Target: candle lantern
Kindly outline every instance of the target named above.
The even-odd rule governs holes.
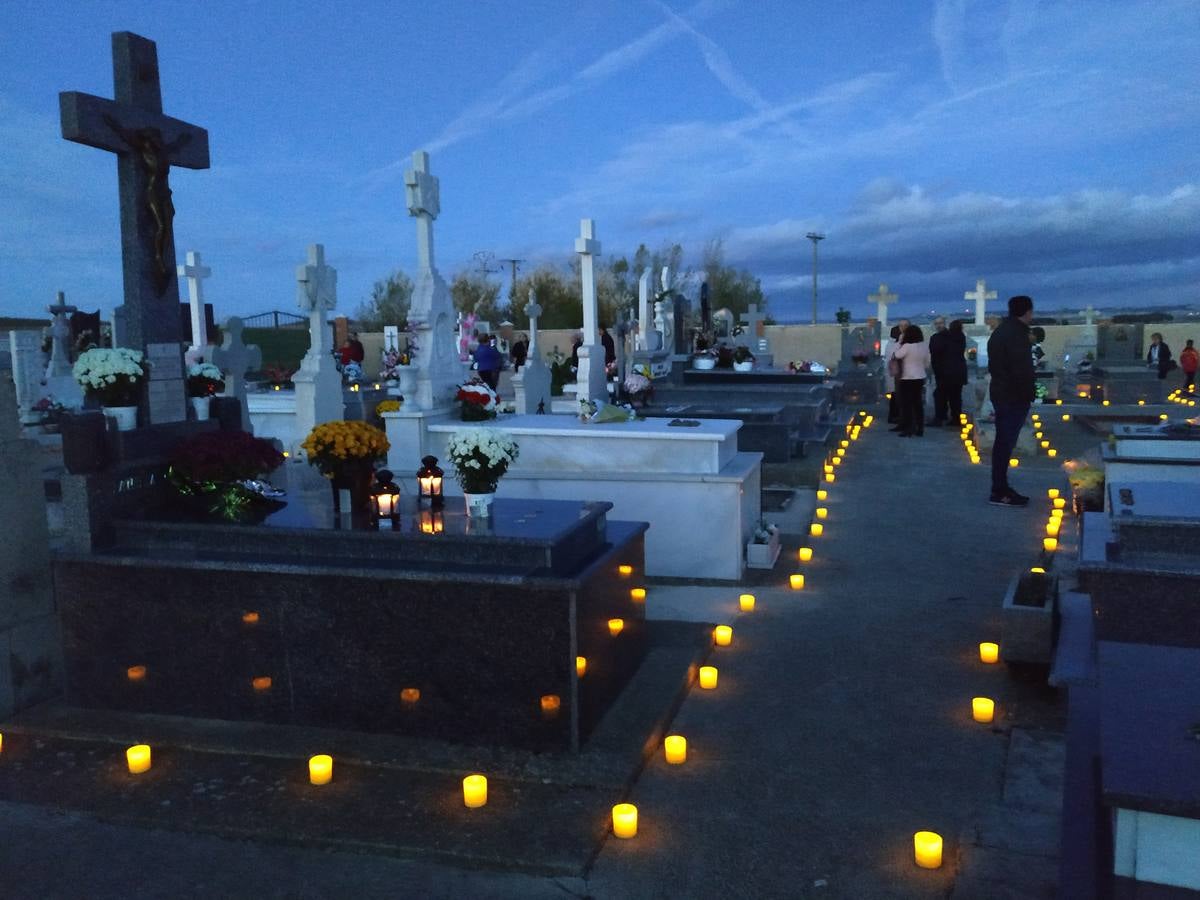
[[[150,770],[152,763],[151,746],[144,744],[139,744],[128,747],[126,753],[128,770],[132,774],[140,774]]]
[[[465,777],[462,782],[464,803],[467,808],[480,808],[487,804],[487,777],[481,774],[472,774]]]
[[[754,610],[756,601],[755,595],[747,593],[744,593],[739,596],[739,609],[744,612],[749,612]]]
[[[717,646],[730,646],[732,640],[733,632],[731,627],[727,625],[719,625],[715,626],[713,634],[714,642]]]
[[[385,519],[394,520],[398,514],[400,487],[393,482],[393,473],[385,468],[375,472],[375,480],[370,492],[372,508],[377,519]]]
[[[612,811],[613,832],[616,837],[624,839],[636,837],[638,817],[636,805],[628,803],[621,803],[613,806]]]
[[[319,754],[309,758],[309,771],[310,783],[314,785],[326,785],[332,780],[333,761],[331,756],[326,754]]]
[[[443,503],[443,483],[444,473],[442,469],[437,466],[438,458],[432,455],[428,455],[422,458],[422,467],[417,471],[416,476],[418,483],[420,500],[428,500],[433,507],[440,507]]]
[[[711,690],[717,688],[718,676],[718,671],[716,667],[712,666],[702,666],[699,670],[699,684],[702,689]]]
[[[943,839],[939,834],[929,831],[919,831],[914,834],[914,849],[916,865],[922,868],[931,869],[940,868],[942,861]]]
[[[984,697],[976,697],[972,699],[972,710],[973,718],[976,722],[987,724],[993,722],[994,712],[994,700]]]
[[[588,663],[586,657],[582,656],[576,656],[576,669],[577,677],[582,677],[586,674]]]
[[[989,664],[993,664],[998,661],[999,649],[999,645],[993,642],[981,642],[979,645],[979,654],[981,662]]]
[[[668,735],[664,741],[664,748],[666,763],[674,765],[678,765],[686,762],[687,743],[686,738],[680,735]]]

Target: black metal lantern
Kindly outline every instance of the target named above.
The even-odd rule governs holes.
[[[437,464],[438,460],[436,456],[428,455],[422,458],[423,465],[416,474],[419,489],[418,496],[420,500],[428,499],[432,507],[440,507],[443,503],[443,484],[444,472]]]
[[[386,469],[380,469],[375,474],[375,481],[371,488],[370,495],[372,507],[375,517],[379,520],[388,519],[393,520],[397,519],[400,496],[400,487],[394,483],[392,472]]]

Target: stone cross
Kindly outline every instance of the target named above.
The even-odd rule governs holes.
[[[130,347],[146,351],[151,344],[180,344],[180,323],[173,228],[174,208],[167,179],[172,165],[201,170],[209,166],[208,133],[203,128],[163,115],[156,46],[154,42],[129,32],[119,32],[112,35],[114,101],[77,92],[59,93],[62,137],[117,154],[124,285],[124,338]]]
[[[898,295],[889,291],[888,285],[881,282],[877,293],[868,295],[868,301],[877,304],[877,317],[880,324],[880,333],[885,336],[888,332],[888,306],[898,300]]]
[[[1081,312],[1085,317],[1085,326],[1092,326],[1096,323],[1094,321],[1095,311],[1093,307],[1090,303],[1086,310]]]
[[[757,304],[751,303],[748,307],[744,323],[745,331],[742,333],[749,336],[746,341],[746,345],[752,347],[757,346],[760,326],[765,321],[766,317],[758,311]]]
[[[298,308],[309,313],[310,323],[310,352],[327,357],[333,348],[328,345],[330,338],[326,312],[336,307],[336,270],[326,265],[323,244],[313,244],[308,249],[308,262],[297,267],[296,271]]]
[[[292,380],[296,390],[295,417],[298,441],[293,451],[300,456],[298,445],[315,425],[342,419],[344,415],[342,380],[332,355],[331,335],[325,312],[336,308],[337,271],[326,264],[323,244],[313,244],[308,249],[308,262],[296,268],[298,307],[310,314],[310,346]]]
[[[536,291],[531,287],[525,311],[529,320],[530,334],[529,346],[527,350],[527,359],[531,360],[535,357],[541,359],[538,350],[538,319],[543,311],[536,301]]]
[[[187,353],[197,358],[204,353],[208,340],[204,311],[202,280],[211,276],[211,268],[201,264],[200,252],[187,250],[185,264],[177,266],[177,274],[187,279],[189,300],[192,344]]]
[[[413,169],[405,172],[406,199],[409,215],[418,218],[417,242],[418,269],[434,270],[433,222],[440,214],[439,180],[429,172],[429,153],[422,151],[418,151],[413,154]]]
[[[964,299],[976,301],[976,308],[974,325],[979,326],[986,326],[985,313],[985,303],[989,300],[994,300],[998,297],[996,291],[987,291],[985,280],[979,279],[976,284],[976,289],[972,292],[964,292]]]
[[[223,325],[223,344],[212,351],[212,364],[220,368],[225,377],[225,395],[235,397],[241,406],[242,429],[249,433],[253,432],[246,395],[245,378],[246,373],[258,370],[262,364],[262,355],[259,346],[245,344],[242,337],[244,328],[241,318],[234,316],[227,319]]]
[[[67,345],[70,338],[71,330],[66,315],[77,311],[76,307],[65,302],[64,292],[56,292],[56,303],[47,308],[53,317],[51,328],[52,344],[51,358],[46,370],[47,380],[60,376],[72,377],[72,363],[70,357],[70,351]]]
[[[536,292],[531,287],[526,310],[530,324],[530,340],[525,363],[512,379],[516,409],[519,414],[534,414],[540,411],[544,412],[546,406],[550,404],[551,375],[538,348],[538,319],[543,311],[536,301]]]
[[[577,377],[577,396],[581,399],[607,401],[608,397],[603,346],[600,341],[598,326],[598,304],[595,279],[594,262],[601,250],[600,241],[596,239],[594,221],[590,219],[582,219],[580,235],[575,241],[575,251],[581,258],[582,303],[583,307],[583,342],[577,353],[578,362]]]

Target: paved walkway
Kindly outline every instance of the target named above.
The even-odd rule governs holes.
[[[987,506],[987,465],[971,466],[954,430],[928,429],[925,439],[897,439],[878,421],[851,449],[830,495],[825,535],[810,541],[816,552],[803,592],[788,591],[783,557],[771,587],[758,589],[755,613],[736,613],[737,589],[701,589],[696,599],[734,627],[734,646],[713,652],[721,674],[717,691],[692,690],[672,729],[689,738],[689,760],[683,767],[667,766],[657,754],[631,792],[642,819],[635,841],[607,840],[586,878],[552,880],[451,870],[423,863],[138,831],[0,803],[0,892],[5,896],[115,896],[135,889],[139,896],[750,898],[988,898],[1054,896],[1059,700],[1036,683],[1014,680],[1003,666],[982,666],[975,651],[978,641],[999,638],[999,603],[1010,576],[1036,559],[1045,515],[1045,486],[1061,484],[1061,473],[1049,462],[1023,464],[1014,483],[1036,500],[1027,511]],[[912,864],[912,833],[932,829],[946,836],[945,866],[935,872]],[[997,723],[991,727],[971,722],[970,701],[977,694],[997,699]],[[689,587],[651,587],[650,612],[659,593],[663,610],[684,608]],[[792,560],[799,536],[784,551]]]

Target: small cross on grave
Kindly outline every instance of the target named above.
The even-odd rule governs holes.
[[[989,300],[994,300],[998,297],[996,291],[986,291],[986,280],[978,279],[976,285],[976,289],[972,292],[964,292],[964,299],[975,301],[976,307],[974,325],[978,326],[982,326],[986,325],[985,314],[985,303]]]
[[[877,304],[877,317],[879,321],[881,335],[886,335],[888,331],[888,306],[898,300],[898,295],[889,291],[887,283],[880,283],[877,293],[868,295],[868,301]]]
[[[322,356],[328,355],[330,348],[326,345],[330,339],[325,314],[336,307],[336,270],[326,264],[323,244],[313,244],[308,249],[308,262],[296,269],[298,307],[310,315],[310,354]]]
[[[185,263],[177,267],[177,274],[187,279],[188,287],[192,343],[187,355],[198,359],[203,353],[208,343],[207,329],[205,320],[202,281],[211,276],[211,268],[201,264],[200,252],[187,250]]]
[[[1090,303],[1089,306],[1081,314],[1085,316],[1085,325],[1090,327],[1094,325],[1095,323],[1094,319],[1096,311]]]
[[[440,214],[439,180],[429,172],[429,153],[422,151],[418,151],[413,154],[413,168],[405,172],[406,199],[409,215],[418,218],[418,268],[424,270],[434,270],[433,222]]]
[[[241,318],[234,316],[226,320],[223,327],[223,344],[212,352],[212,363],[222,370],[225,377],[225,395],[237,398],[241,407],[242,429],[250,434],[253,430],[249,415],[245,384],[245,373],[261,368],[262,356],[259,346],[244,344],[242,335],[244,328]]]
[[[765,322],[766,316],[759,312],[757,304],[751,303],[748,307],[745,319],[743,332],[738,343],[751,347],[756,349],[761,325]]]
[[[70,377],[72,373],[72,365],[68,346],[71,330],[66,315],[77,311],[77,307],[67,304],[64,292],[57,292],[55,303],[47,308],[53,317],[51,328],[52,344],[51,358],[46,371],[47,380],[60,376]]]

